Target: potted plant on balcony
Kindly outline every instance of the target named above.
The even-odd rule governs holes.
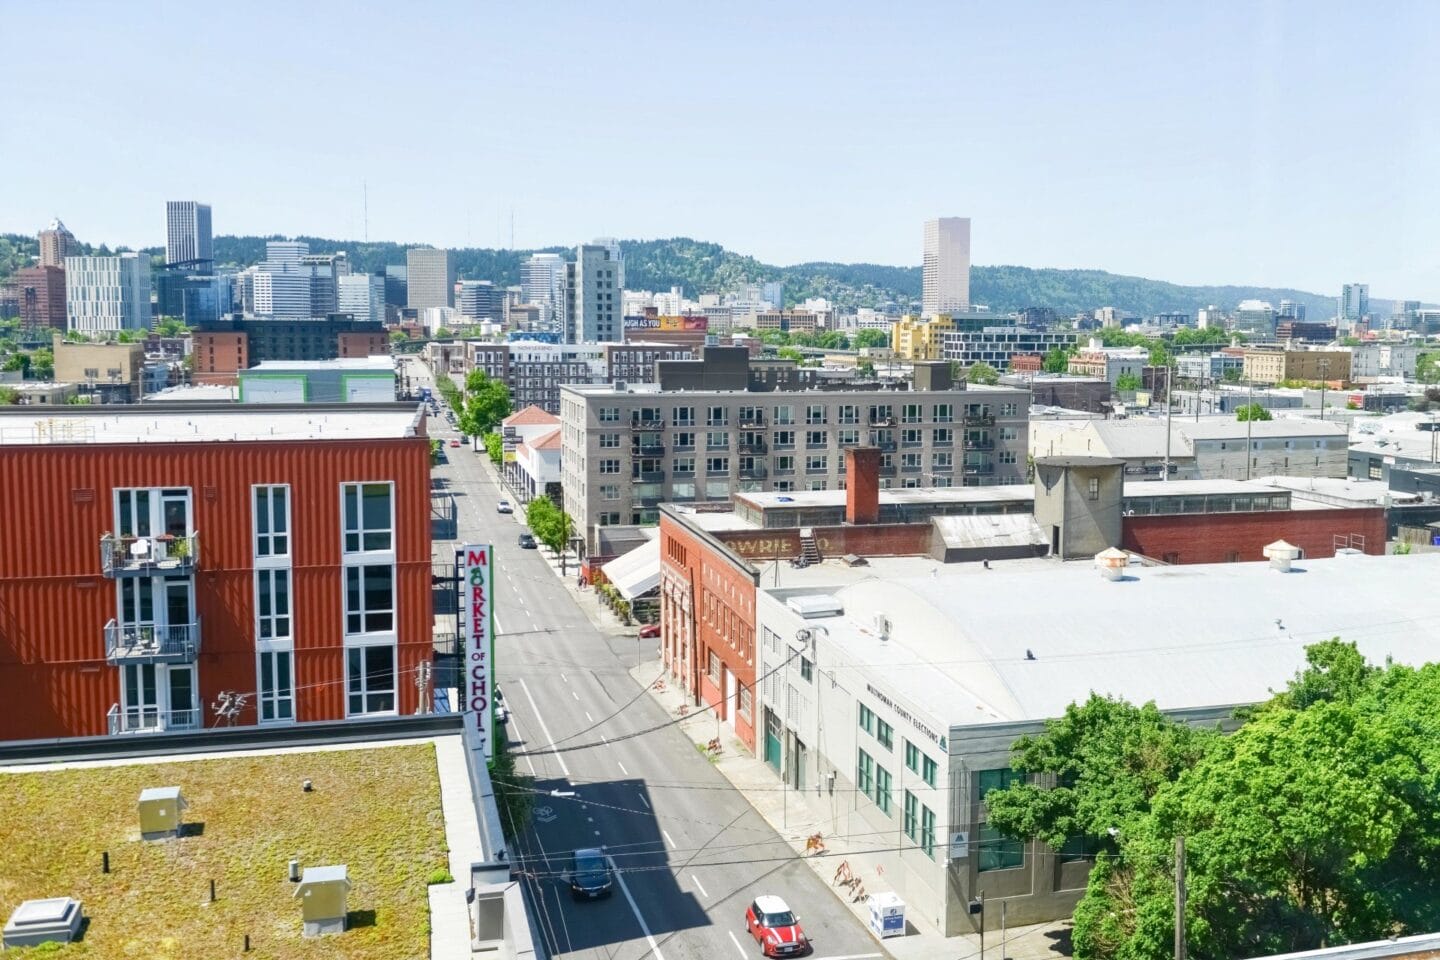
[[[167,543],[167,554],[170,558],[178,561],[182,561],[190,556],[191,542],[190,538],[171,538]]]

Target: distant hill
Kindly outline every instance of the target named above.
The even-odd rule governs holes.
[[[689,296],[728,292],[745,284],[781,280],[787,306],[811,297],[826,297],[843,308],[895,306],[904,309],[917,305],[921,291],[921,268],[816,262],[778,268],[715,244],[686,238],[622,242],[629,288],[665,291],[677,285]],[[1211,303],[1229,309],[1245,299],[1290,300],[1305,304],[1312,318],[1329,318],[1334,312],[1334,297],[1292,289],[1239,286],[1187,286],[1094,270],[1069,270],[1002,265],[972,267],[971,299],[1001,314],[1031,306],[1054,308],[1063,315],[1110,305],[1141,317],[1169,311],[1193,312]],[[571,248],[549,247],[542,251],[469,248],[454,250],[457,272],[462,278],[490,280],[500,285],[518,285],[520,264],[534,251],[573,255]],[[317,254],[345,250],[357,270],[376,273],[389,264],[404,264],[407,244],[347,241],[301,236]],[[220,264],[247,266],[264,259],[264,241],[281,237],[216,236],[215,253]],[[38,253],[34,237],[0,234],[0,278]],[[160,256],[160,247],[143,251]]]

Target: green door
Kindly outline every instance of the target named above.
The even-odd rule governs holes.
[[[764,760],[778,775],[781,770],[781,734],[779,721],[773,712],[767,709],[765,713]]]

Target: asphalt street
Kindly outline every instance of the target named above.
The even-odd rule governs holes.
[[[532,824],[521,825],[518,858],[550,952],[555,956],[631,960],[709,960],[760,957],[760,948],[744,931],[744,909],[755,896],[772,893],[786,899],[814,943],[813,958],[882,958],[884,950],[711,764],[658,704],[626,672],[639,658],[654,659],[656,640],[637,642],[633,634],[608,635],[595,627],[538,552],[518,547],[522,516],[497,514],[496,501],[505,496],[480,461],[485,454],[447,445],[454,435],[442,417],[431,419],[431,434],[445,439],[447,461],[433,471],[456,498],[460,540],[495,545],[496,676],[512,715],[507,736],[521,755],[518,771],[535,776],[537,793]],[[562,877],[569,852],[579,847],[602,847],[616,868],[613,895],[596,901],[574,902]],[[408,360],[415,384],[430,382],[420,363]],[[435,542],[437,560],[453,556],[450,543]]]

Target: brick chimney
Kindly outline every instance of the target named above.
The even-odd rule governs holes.
[[[881,455],[879,448],[872,446],[845,447],[844,454],[846,461],[846,522],[853,525],[878,523],[879,518],[879,470]]]

